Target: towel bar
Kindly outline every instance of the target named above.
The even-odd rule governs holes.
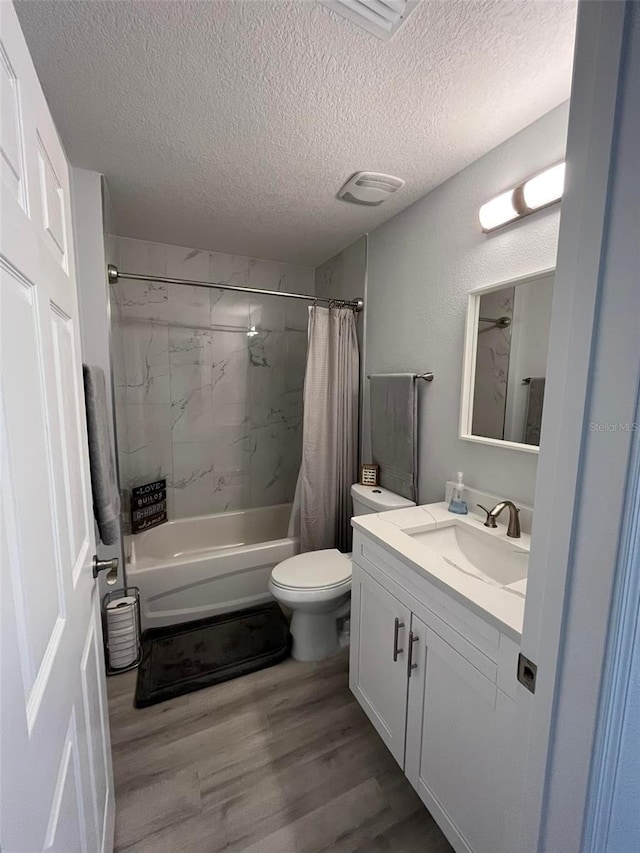
[[[419,379],[429,382],[433,381],[434,377],[434,373],[429,371],[422,374],[416,374],[414,378]],[[367,379],[371,379],[371,375],[367,375]]]

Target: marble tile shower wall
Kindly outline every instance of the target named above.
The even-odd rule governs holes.
[[[184,286],[122,281],[112,287],[114,366],[122,486],[130,487],[159,477],[167,477],[170,517],[186,517],[206,513],[277,504],[292,501],[301,457],[302,431],[302,396],[306,356],[307,303],[300,301]],[[116,237],[118,266],[129,272],[226,283],[275,290],[314,292],[314,269]]]

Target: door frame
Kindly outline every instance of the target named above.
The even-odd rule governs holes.
[[[535,696],[519,688],[518,716],[525,769],[518,852],[583,850],[583,829],[597,803],[589,798],[592,764],[607,643],[622,626],[609,618],[617,578],[630,568],[619,546],[626,531],[637,525],[638,504],[626,502],[628,466],[639,437],[635,431],[593,429],[593,424],[635,422],[640,369],[640,353],[637,275],[637,222],[625,222],[624,213],[633,212],[633,192],[640,192],[637,175],[629,173],[630,151],[640,143],[631,113],[638,110],[638,94],[633,90],[630,36],[640,17],[631,0],[580,0],[567,146],[567,182],[560,227],[544,416],[535,499],[535,517],[522,646],[523,653],[539,665]]]

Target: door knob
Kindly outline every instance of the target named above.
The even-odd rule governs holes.
[[[93,575],[94,579],[98,577],[99,573],[104,571],[108,571],[107,580],[107,584],[110,585],[114,584],[117,578],[117,573],[119,562],[117,557],[105,560],[98,559],[97,555],[94,555],[93,560]]]

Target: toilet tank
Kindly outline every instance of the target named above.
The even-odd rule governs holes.
[[[367,486],[359,484],[352,484],[351,491],[353,506],[353,515],[357,516],[416,506],[414,502],[381,487],[377,486]]]

